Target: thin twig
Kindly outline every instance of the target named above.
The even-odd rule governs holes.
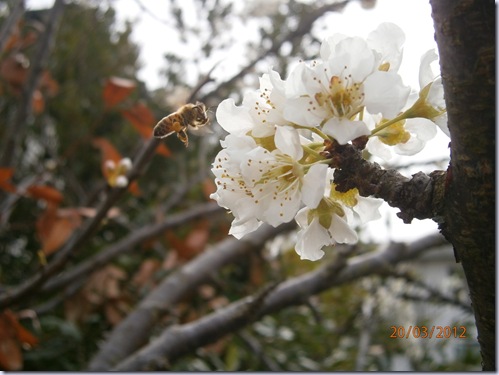
[[[266,57],[278,53],[283,44],[288,41],[293,43],[299,38],[310,32],[316,20],[328,12],[339,11],[351,0],[345,0],[343,1],[325,5],[307,14],[307,13],[301,18],[295,30],[291,31],[279,40],[275,41],[270,47],[248,63],[239,72],[229,79],[221,83],[212,91],[208,93],[201,98],[201,101],[206,102],[209,97],[217,95],[216,93],[226,87],[231,87],[236,82],[250,72],[257,63]]]
[[[6,20],[3,25],[0,31],[0,55],[4,50],[5,46],[11,34],[13,29],[25,11],[25,7],[24,0],[18,0],[14,6]]]
[[[257,339],[247,332],[241,332],[237,335],[243,342],[266,367],[269,370],[275,372],[281,372],[284,370],[276,362],[267,356],[265,352]]]
[[[47,22],[44,35],[42,34],[37,52],[32,60],[32,67],[28,74],[27,80],[22,89],[20,101],[14,121],[9,123],[4,141],[3,153],[0,160],[0,166],[9,167],[17,159],[19,142],[23,137],[28,119],[32,112],[32,101],[33,95],[42,77],[43,69],[47,66],[49,57],[53,47],[55,40],[56,31],[64,9],[65,4],[63,0],[56,0],[50,12]]]

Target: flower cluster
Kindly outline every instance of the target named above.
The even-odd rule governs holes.
[[[132,163],[130,158],[122,158],[117,164],[111,160],[106,160],[104,167],[105,167],[106,177],[107,183],[112,187],[117,187],[122,188],[127,186],[129,182],[126,174],[130,171],[132,167]]]
[[[295,249],[302,259],[317,260],[324,255],[322,247],[336,243],[356,243],[357,235],[352,226],[354,217],[364,222],[378,218],[379,200],[360,196],[356,188],[342,194],[336,190],[332,170],[324,152],[325,144],[334,140],[340,144],[346,144],[361,136],[368,137],[368,151],[388,159],[392,152],[408,155],[419,152],[436,133],[436,125],[446,132],[446,116],[441,80],[432,73],[430,65],[437,57],[434,51],[430,51],[422,57],[420,72],[420,91],[412,93],[397,72],[402,59],[402,48],[405,38],[401,29],[393,24],[383,23],[365,39],[336,34],[325,40],[321,46],[320,59],[310,62],[300,62],[285,81],[273,70],[261,76],[259,89],[245,94],[241,106],[236,106],[233,99],[225,99],[218,107],[216,115],[219,123],[229,134],[221,143],[223,148],[216,157],[213,168],[217,190],[211,197],[235,216],[229,233],[238,238],[255,230],[264,222],[275,226],[295,219],[300,228]]]

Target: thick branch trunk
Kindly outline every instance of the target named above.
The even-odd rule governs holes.
[[[461,262],[466,275],[475,316],[484,370],[495,370],[495,162],[495,6],[493,0],[431,0],[447,107],[451,140],[451,166],[448,173],[442,232],[454,247],[457,259]]]

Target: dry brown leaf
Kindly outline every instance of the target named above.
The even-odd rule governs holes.
[[[33,92],[32,100],[32,104],[33,112],[38,115],[39,114],[43,113],[43,112],[45,108],[45,100],[41,92],[38,89]]]
[[[11,310],[6,310],[0,314],[0,366],[4,369],[10,371],[18,371],[22,369],[23,365],[21,346],[22,344],[26,344],[32,347],[38,343],[38,339],[34,336],[19,323],[16,315]]]
[[[46,202],[50,202],[58,205],[63,201],[64,197],[61,192],[53,187],[46,185],[30,185],[26,190],[29,196],[33,197],[33,198],[45,200]]]
[[[204,250],[209,239],[210,233],[208,227],[208,221],[205,220],[198,223],[196,228],[191,230],[184,240],[180,239],[173,231],[167,231],[165,234],[167,239],[178,255],[181,260],[190,260],[196,256]]]
[[[0,189],[12,193],[16,192],[16,187],[12,184],[11,184],[10,180],[13,176],[14,170],[13,168],[0,168]]]
[[[136,86],[135,82],[128,79],[117,77],[110,77],[106,82],[104,86],[103,93],[103,98],[106,108],[111,108],[118,104],[127,98],[134,90]]]
[[[43,214],[38,219],[36,225],[37,234],[42,244],[41,251],[47,256],[57,251],[69,238],[72,235],[73,231],[81,225],[82,221],[81,217],[77,209],[59,209],[53,204],[49,204]]]
[[[20,53],[14,53],[16,54],[11,54],[3,59],[0,63],[0,77],[4,80],[9,84],[16,94],[20,94],[20,91],[25,82],[27,78],[28,71],[29,65],[29,61],[24,54]]]
[[[120,282],[127,278],[125,271],[113,265],[109,265],[93,273],[89,280],[84,288],[88,301],[98,305],[103,303],[106,299],[119,297],[121,294]]]
[[[147,285],[153,284],[153,274],[161,268],[161,262],[157,259],[145,259],[142,263],[139,269],[132,279],[132,283],[138,287],[141,288]]]
[[[102,172],[105,177],[107,174],[106,161],[109,160],[117,164],[123,157],[119,152],[107,139],[100,137],[93,139],[92,143],[94,147],[98,148],[101,152],[102,157],[101,166]]]
[[[105,315],[107,320],[110,324],[114,326],[120,323],[123,319],[128,313],[130,309],[130,304],[126,298],[118,298],[120,299],[111,300],[107,301],[105,305]]]
[[[141,103],[137,103],[132,107],[128,109],[121,111],[122,115],[130,122],[137,131],[144,139],[148,139],[152,137],[153,133],[153,128],[156,122],[155,117],[150,110],[145,104]]]
[[[65,318],[69,321],[76,324],[82,322],[98,308],[95,304],[89,302],[86,296],[84,291],[80,290],[79,292],[64,300],[64,308]]]
[[[153,128],[156,122],[156,118],[151,111],[144,103],[138,103],[130,108],[122,111],[122,115],[129,121],[141,136],[145,139],[150,139],[153,134]],[[171,152],[165,144],[161,143],[156,149],[156,153],[162,156],[167,157],[171,156]]]

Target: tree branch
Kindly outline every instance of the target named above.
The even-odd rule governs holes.
[[[350,144],[340,145],[334,140],[326,150],[327,156],[332,158],[331,166],[335,168],[334,179],[338,191],[345,192],[353,188],[357,188],[361,196],[372,196],[385,200],[390,206],[399,208],[401,210],[397,215],[406,223],[410,223],[414,218],[421,219],[429,218],[439,222],[441,217],[446,185],[446,173],[442,171],[434,171],[429,176],[421,172],[414,174],[411,180],[395,170],[386,170],[374,162],[369,162],[363,158],[360,150]]]
[[[103,250],[94,256],[79,264],[73,268],[50,280],[42,287],[41,292],[50,292],[64,287],[75,280],[86,276],[103,266],[107,264],[113,259],[134,249],[137,245],[160,235],[169,228],[177,226],[195,218],[213,214],[224,210],[214,202],[210,202],[200,206],[196,206],[189,210],[177,214],[173,214],[164,221],[135,230],[127,236]]]
[[[462,264],[468,284],[477,327],[483,362],[483,370],[495,371],[496,345],[495,305],[496,299],[495,213],[496,203],[495,199],[496,97],[496,46],[495,23],[496,7],[493,0],[431,0],[436,39],[439,51],[442,79],[448,116],[448,125],[451,137],[451,168],[449,172],[443,219],[440,228],[447,239],[453,244],[457,258]]]
[[[146,343],[154,326],[163,315],[178,301],[198,286],[209,279],[214,272],[239,258],[243,255],[262,247],[267,240],[286,230],[294,229],[295,223],[289,223],[276,228],[272,228],[268,226],[263,226],[256,231],[247,235],[241,240],[230,237],[209,249],[168,277],[145,297],[136,309],[132,312],[117,326],[92,360],[88,369],[92,371],[99,371],[108,370]]]
[[[180,357],[191,352],[200,347],[217,340],[226,334],[242,328],[259,318],[291,306],[303,304],[310,296],[331,288],[371,274],[376,274],[390,268],[396,263],[416,257],[428,250],[446,243],[442,236],[436,235],[424,238],[409,245],[399,244],[392,244],[381,250],[355,257],[346,261],[341,256],[335,261],[303,275],[291,279],[279,285],[257,306],[251,305],[260,298],[253,296],[244,298],[193,322],[168,328],[158,337],[149,344],[123,361],[112,370],[120,371],[134,371],[162,369]]]

